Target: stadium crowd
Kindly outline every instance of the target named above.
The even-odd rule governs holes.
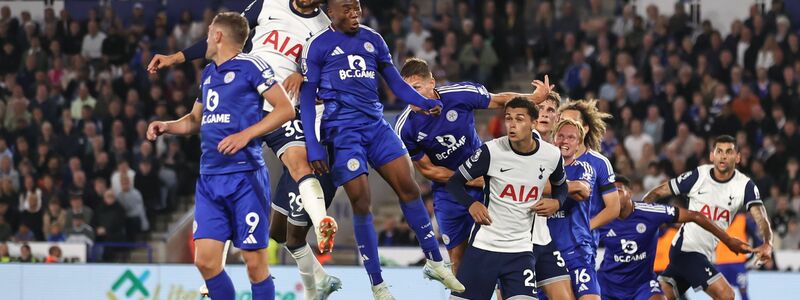
[[[614,116],[601,146],[617,173],[633,179],[638,196],[663,181],[708,161],[708,139],[719,134],[735,135],[742,148],[741,169],[757,182],[782,249],[800,249],[800,231],[797,213],[800,209],[800,135],[798,125],[800,110],[800,24],[792,24],[780,0],[775,0],[766,12],[754,6],[723,35],[706,20],[696,25],[682,5],[676,5],[674,15],[664,15],[654,6],[644,8],[645,15],[637,15],[633,7],[614,0],[580,1],[398,0],[388,9],[384,1],[363,1],[363,23],[381,31],[399,67],[410,56],[426,59],[439,83],[469,80],[483,83],[491,90],[498,90],[517,73],[534,79],[548,73],[565,99],[599,99],[600,109]],[[174,119],[187,113],[199,91],[195,87],[202,62],[180,65],[149,75],[144,68],[154,53],[174,53],[202,38],[215,12],[208,8],[201,17],[187,11],[177,20],[169,20],[163,10],[148,19],[141,5],[134,5],[132,17],[122,20],[109,5],[88,12],[88,19],[73,19],[67,11],[45,10],[43,20],[34,20],[29,12],[13,12],[7,7],[0,8],[0,234],[0,241],[49,241],[72,240],[88,243],[144,240],[156,215],[173,210],[182,195],[192,195],[199,153],[198,138],[165,137],[152,144],[144,138],[149,121]],[[392,245],[416,239],[407,236],[407,226],[386,220],[387,231],[381,234],[381,245]],[[496,118],[481,132],[486,139],[504,134]],[[386,109],[400,109],[405,104],[386,91]]]

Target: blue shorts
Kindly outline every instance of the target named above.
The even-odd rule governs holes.
[[[586,295],[601,295],[601,291],[598,279],[597,273],[595,270],[595,262],[593,256],[583,257],[570,258],[566,260],[567,267],[570,273],[571,282],[574,295],[575,295],[576,299]]]
[[[747,279],[747,271],[745,263],[734,263],[730,264],[720,264],[716,265],[718,271],[723,274],[727,281],[734,287],[746,289],[748,280]]]
[[[447,249],[449,250],[466,241],[469,236],[474,220],[466,207],[454,200],[450,194],[442,188],[437,188],[433,190],[434,204],[434,213],[439,226],[440,233]],[[475,188],[468,188],[468,194],[474,198],[479,200],[483,199],[483,190]]]
[[[272,202],[272,209],[288,217],[287,221],[293,225],[303,227],[309,226],[311,222],[310,218],[302,205],[302,200],[298,188],[298,184],[291,176],[288,170],[284,166],[283,173],[277,186],[274,199]],[[325,198],[325,207],[328,208],[331,204],[337,189],[333,184],[330,174],[326,174],[321,176],[317,175],[317,178],[322,186]]]
[[[655,277],[636,286],[627,287],[618,282],[611,281],[603,276],[602,273],[598,273],[598,281],[602,287],[602,292],[601,299],[606,300],[646,300],[655,295],[664,295],[659,283]]]
[[[194,232],[194,239],[211,239],[223,242],[231,240],[234,246],[241,249],[249,250],[262,249],[267,247],[269,239],[269,209],[270,203],[269,178],[266,167],[261,167],[256,170],[218,175],[200,175],[197,181],[196,190]]]
[[[451,292],[451,299],[491,299],[494,293],[495,287],[498,283],[504,299],[534,299],[534,291],[535,287],[534,276],[533,254],[529,252],[517,253],[503,253],[488,251],[468,246],[462,259],[463,263],[459,267],[457,277],[466,288],[463,293]]]
[[[303,128],[300,118],[300,114],[297,110],[295,119],[288,121],[263,137],[263,141],[271,148],[278,158],[290,147],[296,146],[305,147],[305,140]]]
[[[548,245],[533,245],[533,251],[535,259],[536,282],[536,286],[540,288],[551,283],[566,280],[570,280],[570,276],[567,267],[566,262],[562,256],[560,251],[556,248],[555,244],[552,240]],[[545,293],[540,293],[540,297]]]
[[[377,123],[357,126],[344,126],[324,128],[324,142],[332,152],[331,172],[335,186],[340,186],[361,175],[368,173],[368,163],[374,168],[378,168],[402,156],[407,154],[407,149],[387,122],[382,119]]]
[[[680,294],[684,294],[689,287],[693,288],[696,293],[709,287],[709,285],[718,280],[723,278],[723,276],[708,259],[705,255],[695,252],[682,252],[677,245],[671,248],[669,256],[670,261],[667,267],[658,278],[671,284],[676,291]]]

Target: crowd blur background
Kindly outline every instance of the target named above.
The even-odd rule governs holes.
[[[549,76],[564,99],[599,99],[598,108],[612,115],[601,149],[610,159],[617,173],[633,179],[637,197],[669,178],[708,162],[709,139],[722,133],[736,136],[742,154],[739,169],[755,180],[770,216],[778,249],[800,249],[800,231],[797,213],[800,209],[800,119],[800,6],[779,0],[763,5],[736,8],[738,19],[721,29],[692,13],[686,3],[676,2],[672,14],[664,14],[655,6],[637,7],[623,0],[550,1],[536,0],[482,0],[391,1],[363,0],[363,23],[382,32],[398,67],[410,56],[427,60],[438,83],[479,81],[495,92],[520,87],[509,82]],[[163,218],[191,202],[199,157],[198,137],[165,137],[152,144],[144,139],[149,121],[174,119],[188,113],[198,93],[197,84],[202,61],[179,65],[150,75],[144,69],[154,53],[172,54],[203,38],[216,10],[242,9],[247,1],[210,1],[206,9],[167,14],[166,1],[132,2],[124,13],[104,1],[92,1],[91,8],[74,17],[69,10],[45,9],[41,18],[33,18],[30,12],[0,8],[0,262],[44,260],[29,256],[9,257],[5,241],[73,241],[87,244],[146,241],[170,219]],[[384,218],[379,225],[381,246],[414,245],[413,234],[400,218]],[[483,139],[504,135],[499,116],[477,125]],[[386,110],[401,109],[405,104],[383,89]],[[125,255],[106,250],[103,260],[116,260]]]

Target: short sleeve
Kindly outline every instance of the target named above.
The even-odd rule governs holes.
[[[634,204],[636,210],[645,215],[647,220],[651,220],[658,225],[668,223],[677,223],[679,216],[679,209],[675,206],[652,203],[637,202]]]
[[[580,170],[579,176],[577,176],[578,180],[584,181],[590,184],[593,182],[594,176],[594,169],[588,163],[582,162],[579,161],[581,167]]]
[[[462,176],[463,176],[468,180],[472,180],[478,178],[487,174],[489,169],[491,159],[489,150],[487,145],[483,144],[478,150],[476,150],[470,158],[461,165],[458,169]]]
[[[418,135],[415,137],[413,127],[409,119],[414,112],[409,108],[406,108],[397,118],[394,129],[397,135],[398,135],[405,146],[412,160],[417,161],[421,159],[424,155],[424,152],[419,147],[417,139]]]
[[[614,186],[615,178],[615,174],[613,168],[611,164],[606,157],[596,153],[596,155],[603,164],[596,164],[595,167],[596,167],[595,171],[597,175],[597,187],[600,191],[601,195],[605,195],[609,193],[617,191],[615,184]]]
[[[760,196],[760,192],[758,188],[751,179],[746,185],[745,189],[744,198],[744,202],[745,208],[749,210],[752,205],[762,205],[763,202]]]
[[[255,55],[244,54],[240,54],[240,58],[250,67],[245,67],[242,71],[247,79],[250,86],[256,90],[260,94],[262,94],[271,88],[276,83],[275,74],[273,70],[266,61]]]
[[[675,196],[688,194],[691,190],[694,185],[697,181],[699,177],[699,170],[695,169],[684,173],[677,177],[670,180],[669,182],[669,186],[672,193]]]
[[[373,31],[373,39],[372,37],[373,42],[377,48],[377,61],[379,65],[383,63],[389,64],[393,63],[390,50],[389,50],[388,46],[385,41],[380,35]]]
[[[264,2],[263,0],[254,0],[244,10],[241,15],[247,19],[250,30],[254,28],[258,25],[258,16],[260,15]]]
[[[471,93],[471,97],[468,97],[468,103],[472,109],[484,109],[488,108],[491,99],[491,95],[488,91],[485,86],[477,83],[472,83],[475,91],[474,93]]]

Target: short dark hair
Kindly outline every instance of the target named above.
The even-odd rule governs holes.
[[[626,177],[621,175],[617,175],[615,179],[615,182],[619,182],[620,183],[624,186],[629,187],[631,183],[631,181],[630,179]]]
[[[240,13],[230,12],[218,13],[211,23],[225,27],[230,35],[232,41],[243,46],[245,43],[249,35],[249,25],[247,19],[243,17]]]
[[[433,78],[429,67],[426,61],[418,58],[408,58],[404,63],[400,72],[403,78],[408,78],[414,76],[419,76],[426,79],[429,78]]]
[[[528,113],[532,120],[538,119],[539,114],[539,110],[535,104],[524,97],[515,97],[506,103],[504,109],[505,111],[509,108],[526,108]]]
[[[734,145],[734,150],[738,151],[735,137],[734,137],[730,135],[721,135],[714,138],[712,146],[712,152],[714,148],[715,149],[717,144],[722,143],[730,143]]]

